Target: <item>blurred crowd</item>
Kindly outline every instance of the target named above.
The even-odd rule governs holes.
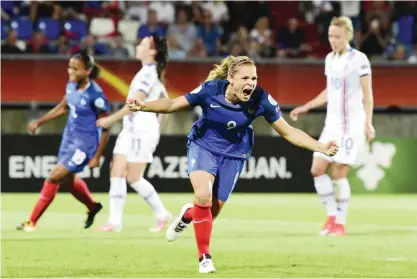
[[[1,52],[16,54],[22,53],[63,54],[69,55],[82,49],[88,50],[92,55],[104,55],[116,57],[134,57],[134,46],[144,37],[153,34],[167,37],[169,45],[169,57],[174,58],[220,56],[233,55],[247,55],[255,59],[270,58],[323,58],[330,50],[327,38],[327,29],[332,17],[341,15],[349,16],[354,23],[355,35],[352,45],[367,54],[370,59],[387,59],[417,62],[417,1],[398,1],[305,1],[301,2],[289,1],[259,1],[255,2],[229,1],[139,1],[114,1],[2,1],[2,45]]]

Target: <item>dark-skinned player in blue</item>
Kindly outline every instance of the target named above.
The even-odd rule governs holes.
[[[37,120],[30,123],[27,130],[33,135],[37,128],[49,121],[68,113],[68,117],[58,155],[58,163],[51,171],[45,181],[38,200],[33,209],[29,220],[19,225],[17,229],[29,232],[34,231],[38,220],[51,203],[60,187],[67,188],[71,194],[88,208],[87,218],[84,224],[84,228],[88,228],[93,224],[96,214],[102,209],[102,205],[94,200],[84,180],[76,176],[76,173],[81,172],[85,166],[92,168],[98,167],[101,156],[108,138],[108,130],[96,127],[97,119],[108,115],[109,104],[100,87],[94,80],[98,75],[98,69],[92,56],[83,52],[75,55],[70,59],[68,68],[69,80],[66,86],[66,94],[62,101],[54,108]]]
[[[320,143],[302,131],[291,126],[282,118],[279,105],[269,93],[257,86],[257,78],[256,67],[252,59],[245,56],[229,56],[213,69],[204,83],[186,95],[173,99],[167,98],[147,103],[137,99],[127,99],[127,105],[131,111],[143,111],[159,113],[171,113],[200,105],[204,114],[194,125],[188,137],[188,172],[194,191],[194,204],[185,204],[182,208],[178,217],[167,230],[166,237],[168,241],[174,241],[189,223],[193,222],[196,240],[199,252],[199,273],[213,273],[215,269],[209,250],[213,219],[217,216],[233,190],[246,160],[250,158],[254,144],[254,135],[252,123],[256,117],[263,116],[268,121],[274,130],[291,143],[310,150],[321,152],[333,157],[338,151],[338,145],[332,140],[325,144]]]

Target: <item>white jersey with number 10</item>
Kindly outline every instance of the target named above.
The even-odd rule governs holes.
[[[325,61],[325,74],[327,77],[327,91],[328,95],[327,110],[325,126],[320,137],[319,141],[325,143],[331,140],[335,140],[339,146],[339,152],[333,157],[329,157],[321,153],[315,152],[313,156],[318,156],[323,157],[332,162],[351,165],[355,163],[365,144],[365,113],[363,101],[363,94],[361,86],[360,79],[363,76],[372,74],[369,61],[365,54],[352,48],[341,55],[333,53],[328,54]]]
[[[341,129],[344,133],[348,133],[364,123],[365,119],[365,114],[363,102],[363,94],[360,82],[360,76],[371,75],[371,69],[369,61],[365,54],[357,50],[351,48],[341,56],[333,52],[327,55],[325,62],[325,74],[327,77],[327,87],[328,97],[327,110],[326,125]]]

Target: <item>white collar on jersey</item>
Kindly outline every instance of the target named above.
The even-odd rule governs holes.
[[[78,89],[77,92],[82,93],[86,91],[91,85],[91,81],[90,80],[84,89]]]
[[[345,49],[342,54],[339,55],[337,52],[333,52],[333,57],[335,57],[339,58],[353,50],[353,48],[349,45],[351,44],[347,44]]]

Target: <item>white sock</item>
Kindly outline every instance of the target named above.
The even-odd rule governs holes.
[[[344,179],[335,180],[333,181],[338,190],[337,197],[336,202],[337,200],[337,206],[336,223],[339,224],[345,224],[347,215],[348,207],[349,200],[351,196],[351,191],[349,182],[347,178],[342,178]]]
[[[317,192],[325,207],[327,211],[327,215],[330,216],[334,216],[336,215],[337,207],[335,197],[333,184],[330,178],[327,174],[325,174],[320,176],[314,177],[314,184]]]
[[[110,198],[109,207],[109,216],[108,223],[112,225],[117,226],[121,228],[122,224],[123,213],[127,191],[127,186],[125,178],[115,177],[110,177],[110,189],[109,194]]]
[[[131,184],[131,187],[149,204],[153,211],[157,219],[165,219],[167,214],[167,210],[164,207],[161,200],[160,199],[158,194],[152,184],[145,179],[146,178],[141,178],[140,180],[135,182]]]

